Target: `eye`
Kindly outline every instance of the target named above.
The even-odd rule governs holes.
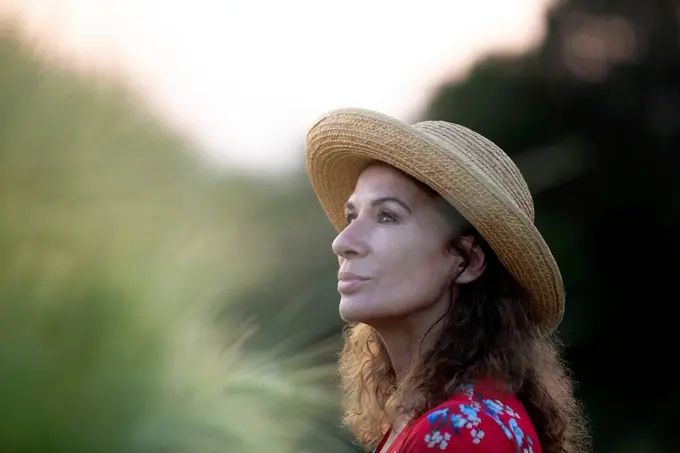
[[[347,224],[349,224],[356,218],[356,214],[352,212],[348,213],[346,213],[346,220]]]
[[[394,214],[386,210],[380,210],[378,213],[378,219],[379,223],[393,223],[397,221],[397,216]]]

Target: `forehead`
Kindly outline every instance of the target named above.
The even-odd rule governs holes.
[[[354,191],[348,201],[352,202],[367,198],[371,198],[383,196],[398,196],[408,202],[424,201],[429,198],[429,194],[410,177],[397,169],[387,165],[379,164],[370,166],[364,170],[358,179]]]

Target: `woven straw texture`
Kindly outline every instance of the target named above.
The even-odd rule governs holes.
[[[460,125],[438,121],[427,121],[408,125],[380,113],[362,109],[343,109],[330,112],[317,121],[308,132],[306,142],[306,165],[312,186],[326,214],[338,232],[345,227],[344,205],[354,189],[357,179],[364,168],[373,161],[381,161],[401,170],[428,185],[446,199],[472,224],[491,246],[502,263],[531,296],[530,312],[543,332],[550,333],[558,326],[563,316],[565,297],[561,274],[549,248],[534,225],[533,200],[525,181],[515,164],[501,149],[488,139]]]

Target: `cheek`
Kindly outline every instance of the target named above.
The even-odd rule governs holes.
[[[448,277],[445,267],[444,258],[439,250],[432,246],[425,248],[420,244],[412,250],[404,250],[400,257],[399,261],[391,261],[382,268],[386,271],[381,281],[380,290],[391,300],[403,308],[411,307],[415,309],[433,302],[439,297],[447,285]]]

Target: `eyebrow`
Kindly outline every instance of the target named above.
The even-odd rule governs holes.
[[[398,204],[410,213],[412,212],[409,206],[404,202],[396,197],[392,197],[388,196],[389,197],[381,197],[376,199],[372,201],[371,206],[374,207],[387,202],[394,202]],[[356,208],[352,203],[348,201],[345,205],[345,210],[351,210]]]

